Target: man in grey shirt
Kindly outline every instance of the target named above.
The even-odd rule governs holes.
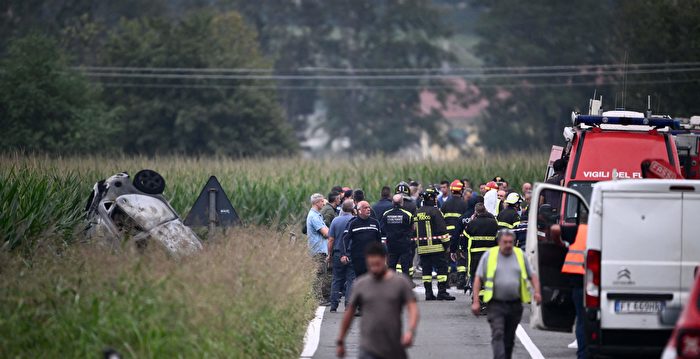
[[[345,357],[345,351],[344,340],[354,318],[354,310],[359,304],[362,308],[363,315],[360,325],[360,359],[403,359],[407,357],[406,348],[412,345],[419,317],[417,304],[410,280],[406,277],[388,269],[386,263],[387,256],[385,247],[381,243],[371,242],[365,250],[365,256],[368,272],[357,279],[353,286],[349,309],[345,311],[337,343],[337,357]],[[406,305],[408,313],[408,329],[402,336],[402,309]]]
[[[514,247],[515,233],[507,228],[499,231],[497,236],[498,246],[486,251],[480,261],[475,274],[472,310],[475,315],[479,315],[481,311],[479,296],[481,291],[489,313],[487,315],[491,328],[493,357],[499,359],[507,359],[511,358],[514,345],[515,333],[521,319],[523,310],[522,304],[530,302],[530,293],[525,279],[530,281],[534,290],[534,299],[539,305],[541,301],[540,288],[538,278],[531,270],[520,248]]]

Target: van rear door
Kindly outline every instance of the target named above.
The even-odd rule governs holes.
[[[654,329],[666,328],[659,323],[658,314],[663,307],[673,304],[679,304],[681,250],[682,246],[681,225],[683,207],[682,194],[677,192],[607,191],[602,194],[601,263],[601,329],[631,329],[635,328]]]

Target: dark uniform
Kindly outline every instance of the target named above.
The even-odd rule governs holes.
[[[343,235],[343,241],[344,247],[342,251],[342,256],[346,256],[350,258],[357,277],[367,272],[364,252],[367,245],[374,241],[381,243],[381,238],[379,222],[375,219],[370,217],[366,219],[359,217],[355,217],[349,221]]]
[[[397,205],[384,213],[380,221],[380,225],[382,236],[386,241],[388,256],[388,266],[395,271],[398,263],[401,268],[411,268],[413,259],[411,255],[414,244],[411,239],[413,231],[413,214],[407,210]],[[410,277],[408,273],[405,274]]]
[[[418,209],[415,219],[416,225],[416,235],[414,239],[417,244],[417,251],[419,255],[423,272],[422,278],[426,292],[426,300],[455,300],[455,297],[450,296],[447,292],[447,265],[446,250],[449,246],[450,236],[447,230],[444,218],[440,210],[435,205],[437,190],[430,188],[424,192],[423,204],[425,205]],[[437,297],[433,294],[432,285],[432,271],[434,268],[437,273],[438,287],[438,293]]]
[[[415,200],[411,197],[407,195],[404,195],[404,202],[402,208],[410,212],[414,218],[417,212],[417,208]],[[415,258],[416,252],[416,244],[412,243],[410,250],[410,257],[411,259],[408,273],[409,277],[413,277],[415,269],[413,263],[413,258]],[[405,268],[403,266],[400,268],[397,267],[397,270],[400,269],[405,272]],[[415,222],[415,217],[414,220]]]
[[[453,253],[457,253],[456,269],[457,275],[457,289],[464,289],[466,285],[466,280],[467,264],[466,257],[461,255],[460,251],[464,249],[458,247],[462,217],[468,211],[468,203],[464,200],[460,194],[454,194],[445,201],[441,209],[445,219],[447,230],[451,237],[452,246],[450,252]]]
[[[462,246],[468,248],[469,255],[468,258],[468,264],[471,281],[473,279],[479,262],[484,252],[490,248],[497,245],[496,240],[496,235],[498,231],[498,225],[497,221],[491,213],[485,212],[486,213],[476,215],[467,225],[463,232],[462,242]]]
[[[500,211],[497,218],[499,229],[503,229],[504,228],[512,230],[519,226],[521,221],[520,216],[514,206],[508,206]]]

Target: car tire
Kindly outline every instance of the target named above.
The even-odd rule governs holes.
[[[157,195],[158,194],[162,194],[165,188],[165,181],[163,177],[158,173],[152,170],[146,169],[140,171],[134,176],[133,183],[134,187],[139,190],[147,194]]]

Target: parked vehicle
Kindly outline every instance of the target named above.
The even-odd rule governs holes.
[[[546,191],[552,191],[564,197],[567,208],[566,218],[562,218],[547,205],[531,207],[529,217],[538,219],[529,223],[526,252],[531,265],[540,276],[543,300],[541,305],[532,304],[531,326],[545,330],[571,331],[575,314],[568,284],[561,270],[568,249],[560,244],[562,239],[572,242],[579,230],[587,230],[586,271],[584,282],[586,335],[589,354],[660,354],[674,326],[660,321],[659,314],[665,307],[676,307],[687,301],[700,255],[700,243],[697,239],[700,227],[696,214],[700,212],[700,181],[680,180],[642,179],[598,182],[592,188],[590,207],[584,195],[575,189],[546,184],[536,184],[533,195],[537,198]]]
[[[662,314],[662,321],[666,321],[670,323],[677,322],[673,332],[663,353],[662,359],[696,359],[700,358],[700,276],[696,275],[695,283],[690,296],[681,314],[679,307],[671,307]],[[680,314],[680,319],[677,315]]]

